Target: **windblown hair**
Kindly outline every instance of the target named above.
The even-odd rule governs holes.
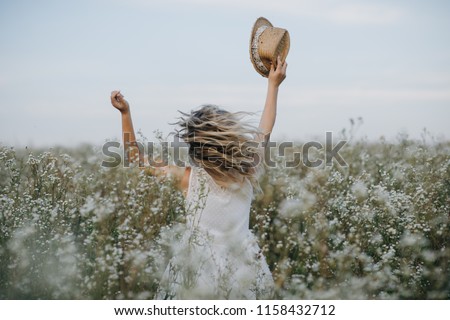
[[[259,162],[262,157],[258,152],[258,144],[254,138],[260,132],[257,128],[241,120],[249,113],[242,112],[232,113],[213,105],[205,105],[196,110],[186,113],[180,112],[182,115],[177,123],[181,129],[177,130],[177,136],[184,140],[189,146],[189,155],[194,165],[202,166],[218,184],[226,187],[233,183],[240,183],[247,177],[256,190],[260,190],[256,175],[260,167]]]

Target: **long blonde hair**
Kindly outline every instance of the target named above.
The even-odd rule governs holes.
[[[250,113],[242,112],[232,113],[224,110],[214,105],[205,105],[188,113],[180,112],[182,115],[177,123],[181,128],[177,131],[177,136],[184,140],[189,146],[189,155],[194,164],[205,169],[208,173],[219,185],[227,186],[231,183],[240,183],[247,177],[255,189],[259,191],[259,185],[256,175],[261,166],[259,164],[262,158],[259,152],[259,145],[254,139],[260,130],[241,119]]]

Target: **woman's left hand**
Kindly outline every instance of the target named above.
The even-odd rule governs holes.
[[[271,68],[268,78],[269,82],[269,84],[273,85],[277,87],[281,84],[286,77],[287,64],[286,60],[283,64],[282,62],[279,56],[277,58],[277,64],[276,69],[272,63]]]

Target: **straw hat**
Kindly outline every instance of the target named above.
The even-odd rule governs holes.
[[[250,58],[256,71],[264,77],[268,77],[269,75],[271,63],[276,67],[277,65],[277,58],[279,55],[283,63],[288,54],[290,45],[289,32],[284,29],[274,27],[266,18],[261,17],[257,19],[253,27],[250,39]]]
[[[268,77],[272,63],[276,68],[277,61],[277,57],[280,56],[282,62],[284,62],[288,54],[290,46],[290,38],[287,30],[275,27],[265,18],[261,17],[256,20],[256,21],[252,29],[250,41],[250,59],[256,71],[264,77]]]

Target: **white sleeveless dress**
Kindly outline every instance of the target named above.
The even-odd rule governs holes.
[[[270,270],[254,236],[249,229],[249,217],[253,191],[251,183],[246,179],[242,185],[225,188],[218,186],[204,169],[197,167],[191,167],[188,190],[186,198],[187,223],[172,249],[173,257],[164,271],[155,299],[268,299],[272,297],[274,285]]]

